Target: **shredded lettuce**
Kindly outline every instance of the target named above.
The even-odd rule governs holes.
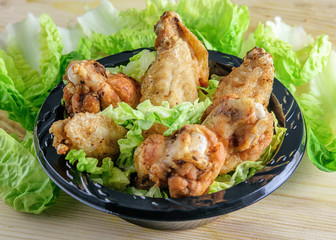
[[[212,193],[226,189],[246,180],[253,175],[258,171],[265,167],[271,160],[281,145],[286,133],[286,128],[280,126],[274,114],[273,113],[274,119],[274,134],[272,138],[271,145],[267,146],[259,160],[255,161],[247,161],[240,164],[237,167],[233,172],[226,174],[218,176],[215,180],[211,185],[209,189],[208,193]]]
[[[144,50],[129,59],[130,62],[125,66],[121,65],[117,67],[108,70],[115,74],[119,72],[121,72],[130,77],[131,77],[140,83],[142,82],[142,78],[146,73],[149,67],[154,61],[156,57],[156,51]]]

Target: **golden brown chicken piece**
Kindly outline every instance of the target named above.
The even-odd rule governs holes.
[[[227,76],[223,77],[219,84],[217,89],[213,97],[213,104],[204,112],[203,120],[221,100],[222,96],[229,94],[236,94],[239,98],[243,96],[253,98],[256,103],[261,103],[264,107],[268,107],[270,96],[272,91],[274,75],[274,69],[272,56],[263,49],[261,48],[255,47],[247,53],[243,63],[237,68],[233,68],[231,73]]]
[[[255,161],[259,159],[265,149],[271,142],[273,134],[273,115],[266,110],[261,103],[256,103],[252,98],[244,97],[239,98],[237,95],[229,94],[222,97],[221,101],[217,105],[207,117],[202,124],[214,132],[217,136],[219,141],[223,143],[224,148],[227,152],[227,157],[223,166],[219,174],[224,174],[233,170],[241,163],[245,161]]]
[[[126,129],[115,123],[109,118],[101,115],[90,113],[78,113],[73,116],[75,117],[57,121],[53,123],[50,129],[50,133],[54,135],[53,145],[57,151],[58,154],[66,154],[72,149],[76,149],[78,150],[83,149],[87,157],[93,157],[99,159],[106,157],[114,157],[118,155],[119,151],[119,147],[117,141],[126,135]]]
[[[93,60],[84,60],[82,61],[71,61],[66,70],[66,74],[62,77],[67,83],[64,89],[63,99],[65,100],[65,106],[67,113],[71,116],[76,113],[83,112],[97,113],[112,104],[114,108],[117,107],[119,102],[123,101],[133,107],[135,107],[140,101],[140,85],[134,80],[121,73],[113,75],[106,70],[104,66]]]
[[[157,36],[155,46],[157,55],[155,60],[149,68],[142,82],[141,89],[141,101],[149,99],[153,105],[160,105],[164,101],[168,101],[171,107],[187,101],[194,102],[198,97],[198,86],[207,86],[209,70],[208,67],[208,53],[202,42],[197,39],[182,22],[177,13],[170,11],[163,14],[154,29]]]
[[[220,174],[224,174],[233,170],[241,163],[248,160],[255,161],[259,159],[266,147],[270,144],[273,134],[273,116],[267,110],[273,85],[274,71],[272,56],[263,49],[255,47],[247,53],[241,66],[234,68],[230,74],[222,79],[213,97],[213,102],[204,113],[201,120],[202,124],[214,132],[222,143],[228,154]]]
[[[188,196],[199,196],[207,193],[208,188],[217,176],[224,162],[225,154],[222,143],[218,142],[216,135],[204,126],[198,125],[186,125],[167,138],[162,135],[156,134],[150,136],[137,147],[134,156],[135,166],[140,182],[149,178],[156,186],[168,186],[170,195],[173,198]]]
[[[127,103],[129,105],[134,108],[140,103],[141,94],[140,89],[140,85],[137,81],[130,77],[122,73],[115,74],[111,74],[109,73],[108,75],[107,82],[112,88],[119,98],[120,101],[123,102]]]

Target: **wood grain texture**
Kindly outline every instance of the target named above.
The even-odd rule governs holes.
[[[99,212],[62,193],[55,206],[38,215],[33,215],[16,212],[0,201],[0,239],[162,239],[322,239],[336,239],[336,186],[335,188],[336,174],[322,172],[315,168],[306,155],[293,175],[276,191],[264,199],[250,206],[224,216],[218,220],[202,227],[185,231],[178,231],[172,232],[152,230],[133,225],[115,216]],[[235,0],[236,4],[245,4],[249,7],[250,15],[250,32],[260,23],[266,20],[271,20],[276,16],[281,16],[284,21],[290,24],[303,26],[305,30],[315,37],[321,34],[328,34],[332,43],[336,45],[336,1],[332,0],[315,1],[311,0],[284,0],[280,1],[262,0]],[[85,3],[94,8],[101,1],[63,1],[31,0],[27,1],[19,0],[14,1],[0,0],[0,31],[4,31],[6,24],[13,22],[20,21],[30,12],[36,15],[44,12],[50,15],[57,25],[62,26],[73,23],[77,15],[84,13]],[[10,132],[16,132],[23,136],[24,132],[20,126],[8,120],[4,112],[0,112],[0,126]],[[146,0],[128,0],[124,1],[111,0],[118,9],[125,9],[129,7],[143,8]]]

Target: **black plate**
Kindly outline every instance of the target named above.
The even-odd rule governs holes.
[[[52,144],[53,139],[48,130],[54,121],[63,119],[64,108],[60,105],[64,86],[62,82],[50,93],[41,108],[35,130],[35,149],[39,160],[42,166],[51,179],[63,190],[76,199],[96,209],[119,216],[126,220],[143,226],[164,229],[178,229],[195,227],[205,223],[219,216],[247,206],[267,196],[279,187],[287,180],[297,167],[304,153],[306,144],[306,131],[303,117],[297,103],[291,94],[278,80],[274,79],[273,93],[280,103],[285,117],[284,125],[288,130],[281,146],[273,160],[264,168],[246,181],[226,190],[198,197],[191,197],[176,199],[164,198],[166,199],[141,197],[118,192],[93,182],[83,174],[79,172],[65,160],[63,156],[58,156]],[[209,60],[218,64],[224,69],[238,66],[243,62],[240,58],[214,51],[209,51]],[[129,58],[143,49],[116,54],[99,60],[100,63],[107,67],[111,67],[127,63]]]

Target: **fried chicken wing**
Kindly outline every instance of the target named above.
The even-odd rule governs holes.
[[[261,48],[255,47],[247,53],[243,63],[237,68],[233,68],[231,73],[223,78],[220,82],[216,91],[213,97],[213,103],[206,111],[203,118],[204,119],[221,100],[221,97],[227,94],[234,94],[240,97],[244,96],[247,97],[253,98],[256,103],[261,103],[264,107],[268,107],[270,96],[272,91],[274,75],[274,69],[272,56],[263,49]]]
[[[160,105],[164,101],[168,101],[171,107],[187,101],[194,102],[198,97],[198,86],[206,86],[208,83],[208,76],[209,72],[208,65],[208,53],[201,41],[199,41],[195,35],[191,33],[187,27],[183,25],[181,20],[177,13],[170,11],[163,14],[154,29],[157,36],[155,46],[157,56],[155,60],[149,68],[143,80],[141,87],[141,101],[149,99],[153,105]]]
[[[72,118],[63,119],[53,123],[50,129],[50,133],[54,135],[53,145],[57,151],[58,154],[66,154],[72,149],[76,149],[78,150],[83,149],[86,154],[86,156],[101,159],[105,157],[114,157],[118,155],[119,151],[119,147],[117,141],[126,135],[126,129],[115,123],[109,118],[97,114],[89,113],[78,113]]]
[[[255,161],[259,159],[265,149],[271,142],[273,134],[273,118],[272,114],[268,112],[267,108],[272,90],[273,85],[274,71],[272,56],[263,49],[255,47],[247,53],[243,63],[238,67],[233,69],[231,73],[222,79],[213,97],[213,102],[207,109],[203,115],[201,120],[202,124],[214,132],[222,143],[228,154],[220,174],[224,174],[233,170],[241,163],[248,160]]]
[[[157,134],[151,135],[137,147],[134,156],[135,165],[140,181],[150,179],[156,186],[168,186],[171,198],[176,198],[186,196],[199,196],[205,194],[211,184],[217,176],[224,162],[225,156],[225,152],[222,143],[218,142],[216,135],[204,126],[198,125],[186,125],[168,137]]]
[[[84,60],[82,61],[71,61],[66,70],[66,74],[62,77],[67,83],[64,89],[63,98],[65,101],[65,106],[67,113],[71,116],[76,113],[83,112],[97,113],[112,104],[115,108],[119,102],[123,101],[133,107],[135,107],[140,101],[140,85],[134,80],[121,73],[114,75],[107,71],[104,66],[93,60]]]
[[[224,174],[233,170],[241,163],[248,160],[251,161],[255,161],[259,159],[265,149],[271,142],[273,134],[273,116],[263,107],[261,103],[256,103],[252,98],[244,97],[239,98],[237,95],[231,94],[222,97],[221,101],[217,105],[202,123],[206,127],[214,132],[217,136],[219,141],[223,143],[224,148],[227,152],[227,157],[223,166],[219,174]]]

